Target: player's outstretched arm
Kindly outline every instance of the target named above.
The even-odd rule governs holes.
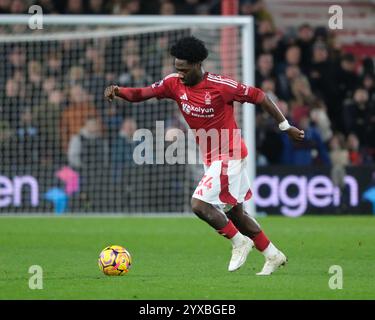
[[[156,95],[152,89],[151,87],[137,88],[120,87],[116,85],[109,85],[105,90],[104,94],[105,98],[111,101],[116,97],[119,97],[130,102],[140,102],[155,97]]]
[[[276,120],[279,125],[280,130],[285,131],[286,131],[289,137],[294,140],[299,141],[303,140],[304,138],[304,131],[290,125],[280,110],[272,99],[265,95],[264,99],[263,100],[260,104],[263,109],[264,109]]]

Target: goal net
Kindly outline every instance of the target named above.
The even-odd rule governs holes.
[[[169,19],[148,17],[145,21],[131,22],[128,17],[115,25],[103,24],[105,18],[83,21],[77,17],[63,17],[64,21],[57,23],[51,18],[42,30],[28,30],[25,26],[14,23],[1,26],[0,51],[2,59],[0,77],[0,211],[5,212],[155,213],[164,212],[182,213],[190,212],[190,198],[203,173],[203,166],[198,162],[199,156],[191,137],[187,133],[188,128],[174,101],[153,99],[140,103],[130,103],[119,99],[109,102],[104,99],[104,89],[111,84],[132,87],[147,86],[174,72],[173,61],[168,52],[171,44],[183,36],[194,35],[205,42],[209,51],[209,56],[203,67],[209,72],[224,74],[247,83],[251,78],[245,74],[242,53],[246,42],[244,31],[245,23],[228,23],[228,19],[211,24]],[[185,150],[185,154],[167,153],[168,146],[176,142],[176,133],[186,133],[183,140],[178,141]],[[236,115],[240,125],[243,118],[242,108],[236,108]],[[140,145],[149,148],[140,152]],[[253,73],[248,65],[247,74]]]

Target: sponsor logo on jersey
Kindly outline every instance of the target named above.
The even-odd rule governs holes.
[[[179,99],[187,101],[188,99],[187,94],[185,93],[179,97],[181,98]]]
[[[186,103],[183,103],[181,104],[182,108],[183,112],[184,112],[187,114],[199,117],[212,117],[214,113],[214,108],[210,107],[211,108],[202,107],[198,107],[190,105]]]

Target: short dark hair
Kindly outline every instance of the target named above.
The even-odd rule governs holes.
[[[306,28],[311,29],[312,29],[311,25],[308,23],[305,23],[301,24],[298,28],[298,30],[301,30]]]
[[[188,36],[190,37],[185,37],[180,39],[174,44],[172,46],[170,50],[170,54],[175,58],[188,61],[190,63],[196,63],[204,61],[208,56],[208,51],[205,46],[204,42],[198,39],[193,36]]]

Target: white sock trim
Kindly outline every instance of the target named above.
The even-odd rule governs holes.
[[[278,253],[278,249],[274,246],[272,242],[270,242],[266,249],[261,253],[267,258],[269,258],[277,254]]]
[[[230,240],[231,241],[233,246],[236,247],[242,245],[244,241],[245,241],[247,237],[249,241],[252,242],[252,240],[244,235],[242,234],[238,231]]]

